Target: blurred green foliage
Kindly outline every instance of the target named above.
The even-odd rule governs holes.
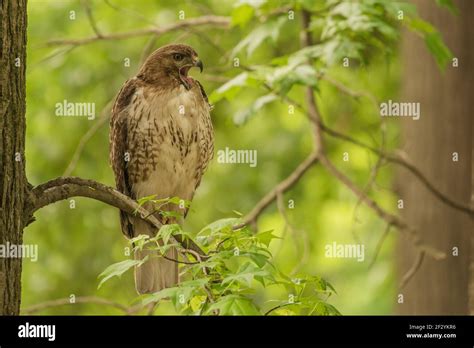
[[[400,74],[396,45],[399,35],[397,14],[401,9],[413,14],[413,8],[396,1],[369,0],[359,1],[222,1],[218,0],[186,1],[167,0],[153,1],[52,1],[29,0],[27,96],[27,169],[29,180],[34,185],[64,174],[84,134],[107,113],[102,114],[125,80],[135,74],[147,52],[168,43],[181,42],[194,46],[205,66],[204,73],[197,76],[215,105],[212,116],[216,134],[216,149],[254,149],[258,151],[258,164],[255,169],[245,164],[219,164],[213,161],[198,190],[184,226],[185,231],[198,231],[212,221],[250,211],[259,199],[290,173],[312,150],[312,136],[306,115],[299,108],[289,113],[288,104],[261,87],[266,82],[279,93],[304,104],[304,88],[308,85],[317,90],[317,101],[324,120],[328,125],[376,147],[381,143],[381,124],[377,109],[370,98],[348,96],[326,81],[316,78],[323,71],[350,89],[367,91],[378,100],[396,99]],[[315,166],[283,198],[289,226],[274,204],[259,219],[259,231],[271,230],[280,239],[273,239],[270,244],[274,264],[288,275],[303,274],[322,276],[331,282],[338,291],[330,302],[344,314],[390,314],[395,300],[394,265],[393,260],[394,234],[388,236],[373,267],[368,267],[386,225],[322,168]],[[75,198],[73,203],[65,201],[46,207],[36,214],[37,221],[26,229],[24,242],[39,245],[39,260],[35,263],[26,260],[23,273],[23,308],[52,299],[96,295],[130,306],[136,296],[131,272],[125,273],[121,280],[113,278],[98,289],[98,276],[108,265],[125,260],[124,251],[128,244],[121,234],[117,210],[89,199]],[[188,18],[209,15],[230,16],[232,25],[229,30],[211,26],[191,27],[154,37],[146,36],[120,40],[100,40],[80,46],[47,46],[47,40],[62,38],[78,39],[95,35],[85,11],[89,5],[98,28],[102,33],[117,33],[153,26],[161,27],[179,21],[180,10]],[[108,164],[108,121],[86,143],[72,174],[113,185],[112,172]],[[366,150],[329,138],[327,153],[337,166],[362,188],[368,183],[376,158]],[[396,198],[391,189],[393,166],[383,165],[368,194],[389,211],[395,211]],[[412,16],[409,24],[423,36],[441,64],[450,56],[433,27]],[[325,258],[325,246],[334,243],[361,243],[365,244],[365,260]],[[44,309],[44,314],[122,314],[117,308],[87,303]],[[55,103],[70,102],[91,102],[96,104],[96,118],[55,116]],[[300,51],[299,40],[301,29],[300,9],[312,10],[311,32],[322,40],[320,45]],[[258,303],[268,303],[281,296],[277,289],[258,287],[254,296]],[[386,125],[385,147],[390,150],[397,146],[398,126],[389,120]],[[159,306],[157,313],[173,314],[174,307]],[[351,65],[345,68],[340,61],[345,57],[351,58]],[[294,20],[288,20],[288,9],[294,10]],[[317,60],[313,66],[306,63],[307,57]],[[349,154],[350,161],[343,161],[344,153]],[[234,66],[236,56],[240,66]]]

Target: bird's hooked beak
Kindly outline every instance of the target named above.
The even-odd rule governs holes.
[[[203,70],[203,65],[202,61],[199,58],[195,58],[194,60],[193,58],[194,64],[195,67],[199,67],[201,74]]]

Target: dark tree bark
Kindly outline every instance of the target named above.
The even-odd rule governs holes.
[[[25,138],[25,74],[26,52],[26,29],[27,23],[26,0],[0,0],[0,12],[1,29],[0,36],[1,43],[0,70],[0,81],[1,85],[0,98],[0,129],[1,133],[0,148],[0,244],[21,245],[24,225],[23,213],[24,208],[26,181],[24,156]],[[21,294],[21,278],[22,260],[18,258],[0,258],[0,315],[15,315],[19,313]]]
[[[408,157],[430,180],[438,188],[456,201],[469,205],[472,191],[473,121],[472,109],[474,85],[474,29],[471,18],[474,13],[474,1],[456,1],[460,16],[454,16],[445,9],[438,8],[433,0],[421,0],[416,2],[420,16],[438,28],[460,65],[455,68],[451,61],[444,73],[439,70],[434,59],[427,50],[421,38],[407,32],[401,49],[404,71],[402,101],[421,102],[421,118],[417,121],[407,119],[402,121],[404,138],[402,146]],[[444,261],[436,261],[426,256],[422,264],[406,287],[400,291],[404,298],[404,303],[398,305],[397,311],[404,314],[465,314],[472,313],[473,287],[469,296],[469,283],[473,281],[474,266],[470,267],[470,263],[474,262],[473,249],[474,226],[472,218],[443,204],[409,174],[401,171],[399,185],[404,205],[402,213],[409,224],[416,227],[425,242],[447,253]],[[404,274],[415,262],[416,252],[406,240],[402,239],[398,250],[400,275]],[[454,154],[458,153],[458,161],[453,160]]]

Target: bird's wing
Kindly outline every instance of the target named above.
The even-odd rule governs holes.
[[[213,107],[212,106],[209,102],[208,97],[204,89],[204,88],[201,83],[197,80],[195,80],[197,83],[200,89],[201,93],[203,97],[203,98],[209,106],[209,107]]]
[[[199,163],[198,167],[196,171],[196,178],[195,190],[200,185],[201,179],[209,163],[213,156],[214,152],[214,138],[212,122],[210,115],[211,106],[208,101],[207,95],[203,87],[200,82],[196,80],[201,92],[203,98],[201,103],[207,103],[206,107],[202,108],[207,114],[200,116],[200,121],[198,125],[200,138],[199,141]]]
[[[127,167],[128,163],[126,160],[128,127],[127,128],[128,112],[128,107],[136,90],[137,86],[136,79],[129,79],[122,87],[117,96],[112,109],[110,124],[110,134],[109,138],[110,150],[110,163],[114,173],[117,190],[130,197],[132,192]],[[121,211],[120,216],[122,231],[128,237],[133,237],[132,225],[128,219],[127,214]]]

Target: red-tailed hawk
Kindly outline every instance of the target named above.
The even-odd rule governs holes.
[[[193,67],[204,68],[196,52],[189,46],[181,44],[171,44],[158,49],[149,56],[136,76],[126,81],[117,96],[112,111],[110,126],[110,160],[114,172],[117,190],[135,199],[156,194],[157,199],[177,196],[185,200],[191,200],[206,168],[213,155],[213,130],[210,115],[210,108],[205,91],[199,82],[188,76],[188,71]],[[134,254],[135,259],[142,259],[149,254],[149,260],[135,269],[135,285],[139,293],[155,292],[164,288],[174,286],[178,281],[177,263],[159,256],[157,251],[143,250]],[[150,226],[138,217],[120,212],[122,232],[130,239],[143,233],[152,236],[156,233]],[[176,219],[155,215],[163,223],[177,223]],[[176,260],[179,256],[174,248],[167,253],[167,257]],[[170,205],[161,209],[178,211],[180,206]],[[153,206],[144,206],[152,211]]]

